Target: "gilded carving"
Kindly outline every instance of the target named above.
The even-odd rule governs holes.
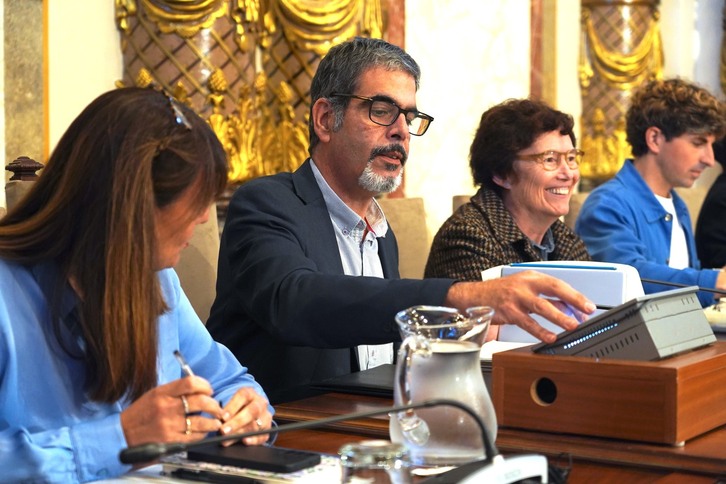
[[[269,47],[269,38],[270,34],[275,32],[276,28],[273,18],[273,14],[270,10],[268,0],[234,0],[234,5],[231,10],[231,15],[237,26],[237,36],[236,40],[239,47],[242,51],[247,52],[255,48],[254,39],[257,38],[257,45],[263,49]]]
[[[320,59],[334,45],[356,35],[381,37],[383,32],[383,0],[115,0],[117,26],[121,32],[125,77],[118,84],[157,85],[191,107],[207,120],[223,144],[230,161],[229,181],[234,185],[258,176],[295,169],[307,157],[308,133],[307,120],[309,83]]]
[[[649,79],[663,77],[663,53],[659,23],[658,0],[646,0],[635,3],[629,0],[603,2],[596,0],[582,0],[581,26],[582,38],[578,71],[583,103],[582,130],[581,143],[586,154],[581,169],[584,189],[588,189],[614,175],[631,152],[626,139],[624,119],[631,90]]]
[[[296,122],[294,111],[290,104],[292,93],[288,83],[281,82],[275,93],[277,101],[280,122],[275,129],[278,143],[273,143],[267,148],[271,158],[277,165],[272,167],[272,172],[289,171],[294,171],[307,156],[308,137],[308,125],[307,121]]]
[[[602,109],[596,108],[590,122],[592,129],[592,134],[583,138],[582,143],[582,148],[586,154],[580,167],[581,176],[589,178],[602,178],[612,171],[611,165],[616,159],[618,152],[613,139],[606,134],[605,115]]]
[[[663,61],[663,54],[658,23],[659,16],[658,12],[654,11],[640,42],[628,53],[623,53],[608,48],[600,38],[589,10],[583,10],[582,16],[583,20],[585,41],[582,46],[582,51],[580,67],[582,88],[586,89],[589,85],[591,77],[596,74],[608,83],[611,87],[622,91],[629,90],[652,77],[662,77]]]
[[[136,15],[136,5],[135,0],[115,0],[115,5],[116,19],[118,27],[121,31],[127,33],[129,30],[129,17]]]
[[[206,29],[212,26],[217,19],[227,13],[227,0],[139,0],[148,17],[157,24],[161,33],[176,33],[185,38],[191,37],[202,29]]]
[[[366,36],[381,37],[382,19],[379,1],[371,0],[333,0],[326,2],[318,2],[310,0],[277,0],[273,5],[275,19],[291,42],[301,50],[310,51],[323,56],[334,45],[361,33]]]
[[[153,77],[150,72],[146,68],[140,69],[136,79],[135,85],[138,87],[147,87],[154,83]]]

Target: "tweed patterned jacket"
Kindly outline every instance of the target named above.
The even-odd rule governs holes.
[[[502,199],[491,189],[481,187],[468,203],[461,206],[440,228],[434,239],[425,270],[425,278],[442,277],[471,281],[481,280],[481,272],[489,268],[516,262],[542,261],[540,253],[532,245],[529,239],[521,231],[504,205]],[[556,249],[549,255],[548,260],[573,260],[586,261],[591,260],[584,243],[574,232],[558,219],[551,227]]]

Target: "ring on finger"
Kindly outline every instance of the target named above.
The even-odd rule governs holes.
[[[182,403],[185,416],[188,416],[190,413],[190,408],[187,400],[185,396],[186,395],[181,395],[180,398]]]
[[[191,435],[192,432],[191,427],[191,418],[187,416],[186,418],[185,416],[185,422],[186,426],[185,431],[184,430],[185,435]]]
[[[256,418],[254,422],[255,422],[259,429],[261,429],[263,427],[263,423],[261,419],[260,418]]]

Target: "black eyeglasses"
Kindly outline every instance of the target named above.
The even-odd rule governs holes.
[[[367,97],[350,94],[334,93],[330,96],[353,98],[368,102],[369,104],[369,117],[372,122],[382,126],[390,126],[397,120],[399,115],[403,112],[410,134],[417,136],[423,135],[426,131],[434,118],[415,109],[408,110],[402,108],[392,101],[382,97]]]
[[[584,151],[577,149],[573,149],[566,152],[560,152],[552,150],[534,154],[522,155],[517,155],[517,158],[524,161],[531,161],[539,163],[546,171],[555,171],[560,165],[560,160],[564,158],[567,165],[570,169],[578,169],[584,155]]]
[[[191,124],[184,114],[181,106],[179,102],[173,97],[164,91],[163,93],[166,97],[168,101],[174,117],[175,121],[177,125],[184,126],[188,130],[192,131],[192,126]]]

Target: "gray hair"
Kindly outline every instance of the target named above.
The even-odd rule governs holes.
[[[333,108],[334,118],[332,127],[333,131],[340,129],[344,111],[348,104],[350,98],[338,97],[331,97],[332,93],[356,94],[359,79],[363,73],[372,68],[380,67],[390,71],[403,71],[409,73],[414,79],[418,91],[420,76],[420,68],[414,59],[401,48],[380,39],[357,37],[331,48],[328,53],[321,61],[313,78],[310,91],[311,97],[309,124],[310,145],[309,149],[310,155],[320,140],[314,131],[313,124],[312,107],[319,98],[329,98]]]

